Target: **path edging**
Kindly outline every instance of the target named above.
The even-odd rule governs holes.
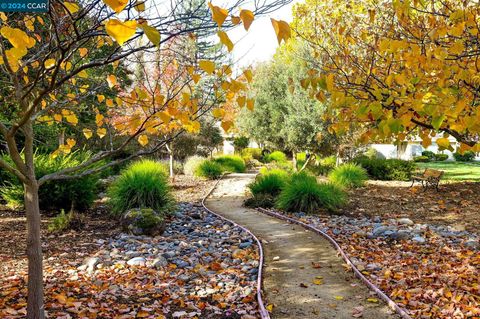
[[[350,266],[355,275],[370,289],[375,292],[378,297],[387,303],[388,306],[404,319],[413,319],[407,312],[391,299],[379,288],[365,277],[355,265],[351,261],[347,255],[342,249],[338,243],[330,236],[324,232],[317,228],[295,219],[277,213],[260,207],[256,209],[262,213],[291,223],[299,225],[316,233],[322,236],[329,241],[332,245],[340,254],[348,266]]]
[[[205,204],[205,202],[207,199],[213,192],[223,178],[223,175],[214,185],[202,200],[201,204],[206,211],[213,215],[230,223],[246,232],[253,237],[257,244],[259,251],[259,261],[257,281],[257,299],[259,311],[261,319],[271,319],[270,315],[265,306],[264,302],[262,298],[262,277],[264,260],[264,256],[262,244],[260,240],[248,229],[238,224],[233,221],[218,214],[208,208]]]

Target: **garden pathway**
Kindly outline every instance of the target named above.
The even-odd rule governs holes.
[[[268,304],[274,304],[272,315],[273,319],[313,318],[332,319],[355,318],[354,314],[364,313],[362,318],[382,319],[387,318],[397,318],[382,301],[370,302],[366,300],[373,297],[367,288],[349,272],[344,270],[343,261],[329,243],[321,237],[299,226],[286,223],[242,206],[245,196],[246,187],[254,178],[255,174],[231,174],[222,179],[205,204],[208,208],[251,230],[264,244],[265,255],[264,296]],[[321,279],[315,284],[316,279]]]

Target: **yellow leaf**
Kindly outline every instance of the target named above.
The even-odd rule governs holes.
[[[105,100],[105,96],[100,94],[98,96],[97,94],[97,99],[100,103],[104,101]]]
[[[75,146],[76,142],[74,139],[68,138],[66,142],[69,147],[71,148]]]
[[[96,115],[96,125],[99,126],[103,125],[103,121],[104,117],[102,114],[98,113]]]
[[[67,9],[70,14],[73,14],[79,10],[79,8],[78,4],[70,2],[64,2],[64,5],[66,9]]]
[[[232,24],[237,25],[241,22],[241,21],[240,17],[236,16],[233,16],[232,14],[231,19]]]
[[[106,129],[104,128],[98,128],[97,131],[97,135],[101,138],[103,138],[106,134]]]
[[[195,84],[197,84],[201,78],[201,76],[197,74],[194,74],[191,76]]]
[[[54,67],[56,62],[55,59],[47,59],[44,63],[44,65],[46,69],[50,69]]]
[[[282,20],[276,20],[272,18],[271,17],[271,22],[275,32],[279,45],[283,39],[284,43],[285,42],[291,37],[291,32],[290,27],[288,23]]]
[[[145,1],[141,1],[137,0],[136,2],[135,0],[134,6],[135,10],[139,11],[137,12],[141,12],[145,11],[146,7],[145,6]]]
[[[117,13],[119,13],[127,6],[128,2],[128,0],[103,0],[103,2],[107,4],[110,7]]]
[[[83,70],[79,72],[78,75],[78,76],[82,78],[87,78],[88,76],[88,72],[87,74],[86,70]]]
[[[90,129],[85,128],[84,130],[83,128],[83,133],[86,138],[86,139],[90,139],[92,137],[93,133]]]
[[[212,13],[212,19],[217,23],[218,27],[221,27],[225,20],[228,15],[228,11],[225,9],[221,8],[217,6],[212,5],[212,4],[210,1],[208,5]]]
[[[231,121],[222,121],[221,125],[225,132],[228,132],[233,125],[233,122]]]
[[[251,111],[255,110],[254,109],[254,99],[247,99],[246,104],[247,109]]]
[[[115,19],[109,19],[105,26],[107,34],[109,35],[117,41],[119,45],[123,45],[127,41],[135,34],[137,26],[137,21],[133,20],[123,22],[119,20]]]
[[[225,111],[222,109],[215,109],[212,111],[212,115],[216,118],[223,118],[224,114],[225,116]]]
[[[139,26],[144,32],[147,37],[155,46],[159,46],[161,38],[160,33],[156,28],[150,26],[145,23],[143,23],[139,25]]]
[[[76,115],[75,114],[71,114],[67,116],[65,116],[66,121],[74,125],[78,124],[78,119]]]
[[[450,147],[450,140],[449,142],[448,138],[440,138],[436,140],[437,145],[440,147],[440,150],[447,149]]]
[[[237,102],[240,108],[244,107],[246,102],[246,100],[245,96],[240,96],[237,98]]]
[[[377,303],[380,301],[376,298],[368,298],[367,301],[373,303]]]
[[[339,295],[333,297],[337,300],[342,300],[345,298],[342,296],[337,296]]]
[[[313,282],[315,285],[322,285],[323,283],[321,279],[314,279]]]
[[[112,88],[117,85],[117,79],[115,75],[110,75],[107,77],[107,81],[110,88]]]
[[[253,74],[251,70],[249,69],[245,69],[243,73],[245,77],[249,83],[251,82],[253,78]]]
[[[244,9],[240,11],[240,19],[242,20],[245,30],[249,31],[248,30],[254,19],[254,15],[252,11]]]
[[[269,304],[266,306],[266,310],[270,312],[274,311],[273,310],[273,306],[274,308],[273,304]]]
[[[211,61],[205,60],[200,60],[199,63],[199,67],[206,72],[210,74],[213,74],[215,70],[215,63]]]
[[[14,48],[25,49],[25,50],[31,48],[35,45],[36,42],[34,38],[30,37],[22,30],[16,28],[12,28],[7,26],[3,26],[0,30],[0,34],[4,37],[11,43]]]
[[[62,121],[63,116],[60,114],[54,114],[54,115],[53,117],[56,122],[58,122]]]
[[[82,58],[86,56],[88,52],[88,49],[86,48],[80,48],[79,51],[80,55]]]
[[[107,99],[106,102],[107,107],[113,107],[114,105],[113,100],[111,99]]]
[[[221,43],[226,46],[229,52],[231,52],[233,49],[234,45],[228,36],[226,32],[222,31],[218,31],[217,34],[220,39]]]
[[[148,136],[144,135],[140,135],[138,138],[138,141],[141,146],[144,146],[148,144],[149,140],[148,141]]]

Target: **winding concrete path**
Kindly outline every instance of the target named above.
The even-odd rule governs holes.
[[[265,253],[265,264],[264,284],[265,298],[268,304],[274,304],[272,315],[272,319],[311,319],[315,318],[330,319],[356,318],[352,315],[363,308],[363,318],[374,319],[397,318],[385,304],[380,301],[376,303],[367,301],[372,296],[367,288],[349,272],[345,271],[342,260],[328,242],[320,236],[296,225],[292,225],[242,206],[245,197],[246,187],[254,178],[255,174],[233,174],[225,177],[219,184],[206,202],[208,208],[249,229],[263,242]],[[317,278],[320,282],[314,283]]]

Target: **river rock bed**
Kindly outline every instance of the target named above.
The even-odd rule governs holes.
[[[460,231],[448,226],[439,226],[424,224],[418,224],[409,218],[383,219],[379,217],[369,218],[356,218],[345,216],[308,215],[303,213],[288,214],[276,211],[315,227],[335,239],[360,271],[401,306],[405,308],[413,318],[471,318],[480,316],[480,301],[479,294],[480,276],[480,248],[478,234]]]
[[[75,265],[67,264],[46,270],[46,309],[49,317],[60,318],[238,318],[250,319],[258,317],[256,297],[256,283],[258,268],[258,249],[250,235],[238,228],[207,212],[199,204],[181,203],[175,215],[168,224],[164,234],[156,237],[137,236],[122,233],[112,238],[96,240],[97,251]],[[13,288],[20,286],[24,278],[12,277],[10,285],[2,287],[6,289],[4,294],[7,318],[22,318],[23,309],[18,309],[18,299],[23,297]]]

